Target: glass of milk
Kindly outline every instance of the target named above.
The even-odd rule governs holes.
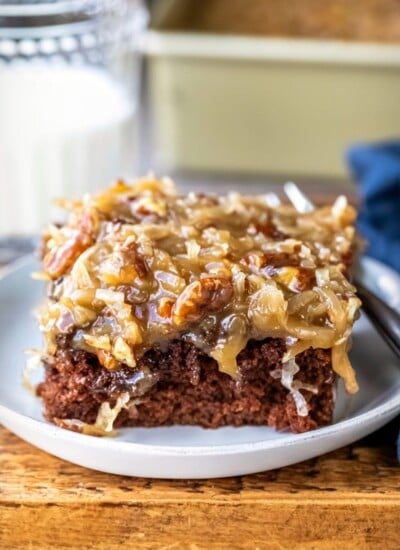
[[[87,1],[65,0],[40,1],[36,0],[10,0],[0,3],[0,237],[20,236],[37,233],[44,224],[54,219],[55,212],[51,207],[52,199],[59,197],[79,197],[84,193],[99,190],[115,178],[133,176],[135,171],[135,140],[139,90],[139,63],[137,47],[141,32],[146,24],[146,12],[140,0],[91,0]]]

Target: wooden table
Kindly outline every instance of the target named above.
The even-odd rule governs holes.
[[[360,443],[298,465],[256,475],[205,481],[168,481],[121,477],[91,471],[65,462],[36,449],[0,427],[0,549],[78,548],[82,550],[91,548],[114,549],[126,548],[161,549],[280,549],[284,548],[329,549],[400,549],[400,468],[397,464],[394,446],[385,446],[384,441],[393,442],[396,425],[392,423],[392,429],[383,429]]]

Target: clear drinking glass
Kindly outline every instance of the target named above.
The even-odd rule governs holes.
[[[0,3],[0,235],[4,237],[28,235],[39,231],[42,225],[53,218],[54,212],[50,207],[52,199],[60,196],[77,197],[100,188],[116,178],[133,176],[135,169],[135,141],[140,73],[138,43],[147,20],[145,8],[140,0],[97,0],[79,1],[73,0],[23,1],[10,0]]]

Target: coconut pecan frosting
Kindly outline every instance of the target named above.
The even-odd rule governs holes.
[[[44,236],[42,276],[50,280],[48,300],[39,313],[40,326],[46,341],[46,355],[50,357],[56,353],[58,338],[67,336],[72,347],[96,355],[101,365],[111,370],[135,366],[138,359],[156,344],[163,345],[180,338],[191,343],[216,360],[220,370],[234,378],[238,376],[236,358],[250,340],[271,337],[284,339],[286,346],[283,362],[293,361],[297,355],[309,348],[331,348],[332,368],[343,378],[349,393],[357,390],[356,380],[347,355],[350,333],[360,305],[354,288],[346,277],[354,250],[355,234],[353,224],[356,213],[342,196],[333,205],[318,208],[311,213],[299,214],[290,205],[271,206],[266,195],[246,196],[231,192],[225,196],[212,196],[196,193],[180,196],[171,179],[138,178],[133,185],[120,181],[102,193],[73,202],[63,201],[63,206],[70,211],[67,223],[61,227],[51,226]]]

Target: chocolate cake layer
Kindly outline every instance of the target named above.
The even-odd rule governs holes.
[[[45,381],[38,387],[38,393],[42,398],[47,419],[57,423],[62,419],[76,419],[92,425],[95,421],[101,404],[108,401],[112,408],[118,396],[125,392],[132,396],[126,408],[122,409],[115,422],[115,427],[134,426],[197,425],[209,428],[216,428],[221,426],[266,425],[279,429],[288,428],[294,432],[304,432],[331,423],[334,405],[333,386],[335,375],[332,369],[330,350],[316,349],[307,350],[296,357],[296,363],[300,369],[293,379],[302,383],[301,393],[307,405],[308,412],[307,416],[300,416],[291,392],[282,383],[279,373],[282,368],[282,358],[285,351],[284,340],[268,338],[261,341],[251,340],[237,358],[240,380],[236,380],[219,370],[216,361],[203,353],[192,344],[183,340],[171,342],[166,348],[156,347],[146,352],[135,368],[124,367],[114,372],[101,366],[96,356],[87,352],[71,349],[66,343],[58,348],[53,361],[46,365]],[[304,389],[304,385],[309,385],[309,389]]]

